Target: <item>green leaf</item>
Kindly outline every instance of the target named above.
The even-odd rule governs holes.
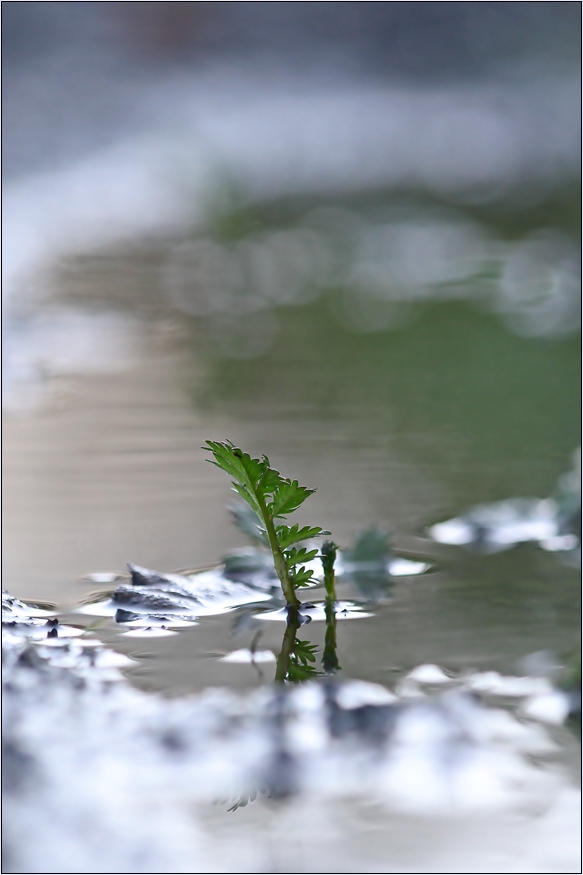
[[[260,515],[260,508],[255,498],[246,485],[233,481],[232,484],[233,488],[249,505],[254,512]]]
[[[285,482],[277,470],[268,467],[264,472],[258,487],[262,494],[266,496],[275,493]],[[267,461],[268,463],[267,457],[263,457]]]
[[[284,551],[284,555],[288,569],[290,569],[297,565],[310,562],[312,560],[318,555],[318,550],[316,549],[309,551],[303,547],[299,549],[293,547],[289,550]]]
[[[239,458],[233,452],[234,448],[232,444],[224,442],[215,442],[207,441],[207,446],[202,448],[213,452],[214,460],[207,460],[212,464],[220,468],[232,477],[238,480],[246,479],[246,472]]]
[[[240,461],[243,470],[247,480],[248,485],[256,489],[263,476],[267,473],[268,463],[263,459],[254,459],[249,455],[245,453],[238,448],[234,448],[234,452],[236,456]]]
[[[311,662],[315,662],[315,654],[318,652],[318,646],[308,641],[304,641],[296,639],[294,646],[293,653],[302,663]]]
[[[290,576],[295,587],[301,587],[306,586],[313,581],[313,576],[311,571],[302,567],[296,568],[291,571]]]
[[[311,679],[319,676],[319,672],[313,663],[316,661],[317,646],[307,641],[303,641],[296,639],[290,657],[288,668],[287,679],[293,683],[297,683]]]
[[[294,524],[293,526],[289,527],[285,525],[276,526],[276,531],[280,545],[283,550],[295,543],[301,542],[307,540],[323,535],[327,535],[331,533],[325,531],[320,527],[313,527],[305,526],[300,529],[298,525]]]
[[[318,677],[319,673],[315,666],[306,666],[297,664],[290,660],[287,679],[292,683],[300,683]]]
[[[283,481],[279,486],[269,507],[270,512],[274,518],[281,517],[296,510],[315,490],[305,487],[299,486],[298,481]]]

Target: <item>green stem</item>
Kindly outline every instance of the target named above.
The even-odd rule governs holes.
[[[337,553],[337,546],[331,541],[327,541],[322,545],[321,552],[321,557],[324,574],[324,581],[327,599],[336,600],[335,581],[334,566]]]
[[[322,662],[323,667],[326,674],[332,674],[338,671],[340,667],[337,656],[337,649],[336,626],[337,623],[335,611],[335,601],[326,597],[325,605],[326,625],[325,644]]]
[[[324,670],[327,674],[335,673],[340,668],[337,657],[336,616],[335,612],[336,602],[335,577],[334,568],[337,552],[337,546],[331,541],[326,541],[321,547],[321,557],[324,574],[324,581],[326,592],[325,608],[326,624],[325,644],[322,662]]]
[[[275,681],[283,683],[288,676],[290,659],[294,648],[297,630],[299,629],[300,623],[299,612],[295,606],[291,606],[288,611],[288,616],[286,629],[282,643],[282,647],[277,660],[275,676]]]
[[[253,489],[256,501],[260,509],[273,556],[275,569],[278,577],[281,583],[283,592],[288,606],[298,607],[300,602],[296,594],[283,553],[279,544],[273,521],[269,515],[263,497],[257,490]]]

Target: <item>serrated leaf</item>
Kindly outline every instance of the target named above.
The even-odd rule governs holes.
[[[279,472],[274,469],[268,467],[264,472],[258,486],[263,495],[267,496],[274,493],[285,484],[285,481],[279,473]]]
[[[216,461],[209,460],[236,479],[239,483],[255,489],[257,485],[266,474],[271,471],[269,467],[269,461],[265,456],[261,459],[255,459],[228,441],[223,442],[207,441],[204,449],[210,449]]]
[[[253,459],[249,454],[245,453],[238,448],[233,448],[236,453],[244,472],[246,480],[250,486],[257,487],[263,476],[267,473],[268,466],[266,461],[258,459]]]
[[[311,571],[302,567],[293,569],[290,573],[291,578],[295,587],[301,587],[306,586],[313,581],[313,576]]]
[[[281,517],[296,510],[315,490],[300,486],[298,481],[291,481],[283,481],[275,493],[273,500],[269,507],[270,512],[274,518]]]
[[[233,489],[246,501],[254,512],[260,513],[260,508],[255,498],[246,485],[233,481],[232,484]]]
[[[293,544],[314,538],[323,535],[331,534],[318,527],[305,526],[300,529],[297,523],[290,527],[284,525],[276,526],[276,531],[281,548],[284,550]]]
[[[304,641],[297,639],[294,644],[293,655],[294,655],[303,662],[315,662],[315,655],[318,650],[318,646],[308,641]]]
[[[246,473],[239,457],[234,454],[232,450],[236,449],[232,444],[225,442],[216,442],[206,441],[207,445],[203,449],[210,450],[214,456],[214,460],[207,460],[212,464],[220,468],[231,476],[239,480],[246,479]]]
[[[297,565],[307,563],[314,559],[318,554],[318,550],[316,549],[308,551],[307,549],[303,547],[299,549],[293,547],[289,550],[284,551],[284,556],[288,569],[290,569]]]
[[[315,666],[299,665],[290,660],[287,679],[292,683],[299,683],[318,677],[319,673]]]
[[[287,678],[291,683],[298,683],[319,676],[319,672],[314,664],[316,660],[316,655],[318,647],[308,641],[303,641],[296,639],[291,653],[288,667]]]

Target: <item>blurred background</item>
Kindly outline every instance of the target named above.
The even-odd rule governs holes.
[[[4,580],[14,595],[70,606],[92,591],[89,572],[123,569],[127,560],[164,571],[214,562],[244,540],[228,523],[229,483],[203,461],[202,440],[229,438],[318,490],[307,515],[345,545],[370,523],[388,529],[395,549],[435,561],[437,572],[414,585],[401,584],[367,629],[368,651],[355,631],[346,632],[344,664],[353,674],[389,682],[392,670],[429,659],[457,668],[472,665],[510,670],[529,651],[561,651],[577,632],[577,573],[555,555],[532,547],[487,557],[430,542],[426,526],[481,504],[517,496],[550,496],[579,442],[580,176],[580,4],[575,2],[371,3],[4,3],[3,11]],[[148,650],[141,684],[162,687],[184,659],[205,653],[228,629],[210,625]],[[187,682],[197,687],[217,679],[206,660]]]

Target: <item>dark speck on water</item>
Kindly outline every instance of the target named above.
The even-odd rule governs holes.
[[[189,746],[183,734],[176,730],[172,729],[168,729],[161,734],[160,739],[161,745],[166,749],[174,753],[180,753],[188,750]]]

